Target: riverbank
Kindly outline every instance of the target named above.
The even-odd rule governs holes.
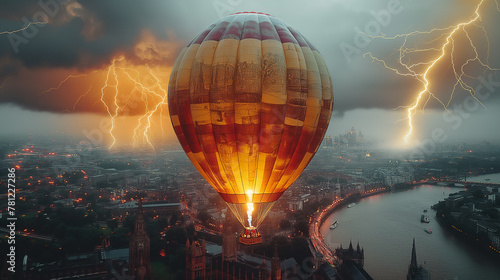
[[[323,236],[320,231],[320,229],[324,223],[325,219],[331,215],[335,211],[339,208],[344,207],[351,203],[358,202],[363,198],[384,193],[392,191],[390,187],[380,187],[382,188],[373,189],[366,191],[362,193],[355,193],[348,196],[344,198],[333,201],[331,204],[323,209],[318,209],[317,213],[314,216],[310,221],[309,226],[309,237],[313,246],[317,252],[321,253],[325,259],[330,264],[335,267],[338,263],[329,245],[325,241]]]
[[[490,240],[486,239],[482,236],[470,231],[461,229],[451,224],[447,223],[445,217],[441,216],[436,213],[436,219],[441,227],[461,240],[464,244],[473,249],[479,252],[494,258],[500,261],[500,248],[492,245]]]
[[[359,202],[363,198],[371,196],[394,191],[391,187],[381,187],[381,188],[368,191],[361,193],[355,193],[350,195],[346,197],[335,201],[330,205],[324,209],[317,211],[324,213],[319,221],[321,227],[324,222],[324,219],[329,215],[338,209],[338,208],[346,206],[351,203],[355,203]]]
[[[340,207],[326,218],[323,225],[320,229],[325,241],[332,250],[341,246],[346,249],[351,241],[355,249],[359,241],[360,248],[364,248],[364,268],[374,279],[395,280],[405,279],[411,258],[412,241],[415,237],[418,263],[423,265],[431,274],[432,279],[469,279],[496,280],[500,272],[498,261],[471,248],[447,230],[439,226],[430,207],[458,190],[447,186],[440,186],[422,185],[403,191],[396,191],[367,197],[357,202],[353,208]],[[420,222],[421,215],[425,209],[430,218],[430,223],[424,224]],[[336,229],[330,230],[329,225],[337,220],[339,225]],[[424,228],[432,228],[432,234],[425,233]]]
[[[440,225],[469,245],[473,248],[487,254],[500,260],[500,211],[497,209],[500,205],[500,196],[498,192],[498,188],[488,190],[486,187],[477,187],[456,193],[432,206],[436,211],[436,218]]]

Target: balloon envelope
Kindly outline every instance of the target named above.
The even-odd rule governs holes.
[[[173,67],[169,83],[168,96],[169,111],[175,132],[188,157],[199,172],[223,198],[245,227],[249,218],[253,216],[254,226],[258,226],[274,203],[297,178],[311,160],[321,143],[328,126],[333,106],[333,96],[332,81],[322,56],[300,33],[273,16],[259,13],[238,13],[227,17],[211,25],[192,40],[180,53]],[[250,203],[254,205],[254,211],[249,211]]]

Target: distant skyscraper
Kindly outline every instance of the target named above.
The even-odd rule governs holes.
[[[361,131],[359,131],[358,135],[357,139],[358,137],[357,142],[359,144],[364,144],[365,142],[364,136]]]
[[[350,132],[348,134],[348,146],[352,147],[356,145],[357,139],[357,135],[354,127],[352,127]]]
[[[151,279],[150,250],[150,240],[148,235],[145,229],[144,215],[142,207],[142,200],[139,200],[139,204],[135,226],[134,232],[131,238],[130,243],[129,251],[130,269],[130,274],[135,276],[137,280],[144,280]]]
[[[329,135],[325,137],[323,141],[323,146],[326,147],[332,147],[333,145],[333,140],[331,136]]]

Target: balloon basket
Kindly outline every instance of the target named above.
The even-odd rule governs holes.
[[[245,229],[241,234],[240,232],[239,237],[238,239],[241,244],[247,245],[251,245],[258,244],[262,243],[262,236],[257,230],[257,228],[253,227],[245,227]]]

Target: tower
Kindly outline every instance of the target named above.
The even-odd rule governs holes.
[[[360,248],[359,243],[359,241],[356,250],[353,248],[352,241],[350,241],[348,249],[343,249],[341,244],[340,247],[335,250],[335,254],[338,258],[339,262],[342,263],[345,261],[351,261],[362,267],[364,266],[364,249]]]
[[[333,145],[333,141],[331,136],[329,135],[325,137],[323,141],[324,143],[323,145],[327,147],[332,147]]]
[[[411,256],[410,269],[412,269],[413,270],[418,268],[416,252],[415,243],[415,239],[413,239],[413,243]]]
[[[231,261],[236,260],[237,254],[237,239],[235,234],[234,225],[236,222],[233,213],[227,210],[226,215],[226,219],[223,226],[224,226],[223,230],[222,239],[222,257],[223,261]]]
[[[430,279],[430,275],[428,271],[421,266],[418,265],[417,260],[415,245],[415,239],[413,239],[413,244],[412,248],[411,261],[408,269],[407,280],[417,280],[415,279],[421,280],[425,280]]]
[[[348,146],[351,147],[355,146],[356,145],[357,135],[354,127],[353,126],[350,132],[348,132]]]
[[[364,144],[365,141],[364,136],[361,131],[359,131],[358,136],[358,143]]]
[[[265,258],[262,263],[258,268],[258,279],[261,280],[271,280],[269,272],[267,269],[267,264]]]
[[[281,262],[278,255],[277,248],[277,244],[275,244],[273,257],[271,261],[271,279],[276,280],[281,280]]]
[[[205,240],[197,240],[196,235],[191,243],[188,237],[186,241],[186,279],[195,280],[200,280],[205,279],[206,275],[206,245]]]
[[[135,276],[137,280],[144,280],[151,279],[150,250],[150,240],[148,235],[145,229],[144,215],[142,207],[142,199],[140,199],[138,209],[134,232],[131,238],[130,243],[129,249],[130,263],[130,274]]]

